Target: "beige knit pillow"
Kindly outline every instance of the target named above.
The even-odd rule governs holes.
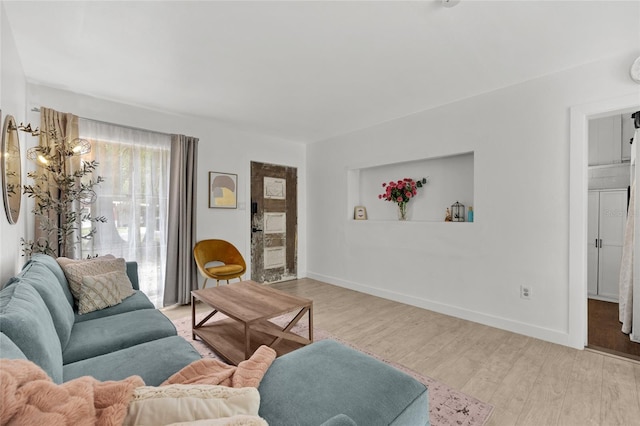
[[[109,272],[120,271],[126,273],[126,261],[122,258],[110,259],[81,261],[66,263],[62,267],[70,287],[71,292],[76,300],[80,298],[82,283],[83,276],[93,276],[103,274]]]
[[[131,283],[126,273],[121,271],[115,271],[93,276],[84,276],[82,279],[82,284],[78,301],[78,310],[79,314],[84,314],[119,304],[122,300],[135,293]]]

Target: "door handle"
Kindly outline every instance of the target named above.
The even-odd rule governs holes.
[[[602,248],[602,239],[599,239],[600,248]]]
[[[598,248],[598,240],[596,237],[595,242],[595,248]]]

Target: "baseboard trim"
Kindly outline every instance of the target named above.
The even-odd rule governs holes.
[[[425,309],[493,327],[554,343],[570,347],[569,333],[536,326],[488,314],[428,300],[414,296],[369,286],[363,284],[345,280],[330,276],[307,271],[307,277],[341,287]],[[584,349],[582,346],[575,349]]]

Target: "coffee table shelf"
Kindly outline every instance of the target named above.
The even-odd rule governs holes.
[[[194,330],[194,334],[199,337],[213,348],[216,353],[229,362],[236,365],[245,359],[245,352],[244,348],[245,342],[244,326],[240,323],[231,319],[224,319],[200,327]],[[254,352],[262,345],[270,346],[274,341],[275,337],[271,335],[250,328],[250,353]],[[283,355],[304,346],[304,344],[289,340],[282,340],[272,347],[277,352],[277,356]]]
[[[313,341],[313,304],[311,300],[292,295],[251,281],[244,281],[223,286],[192,291],[192,338],[199,337],[224,359],[236,365],[249,357],[263,344],[272,347],[279,356],[299,348]],[[213,308],[213,311],[197,324],[195,317],[195,303],[198,299]],[[289,331],[306,315],[308,319],[308,338]],[[291,321],[283,327],[268,320],[289,312],[297,313]],[[211,322],[206,322],[219,312],[230,318]]]

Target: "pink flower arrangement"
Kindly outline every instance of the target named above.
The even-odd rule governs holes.
[[[418,188],[422,188],[427,182],[427,178],[424,178],[416,180],[409,178],[404,178],[403,180],[393,181],[386,183],[382,183],[382,187],[385,188],[385,192],[378,195],[379,199],[389,201],[396,203],[400,206],[409,202],[412,198],[416,196]]]

